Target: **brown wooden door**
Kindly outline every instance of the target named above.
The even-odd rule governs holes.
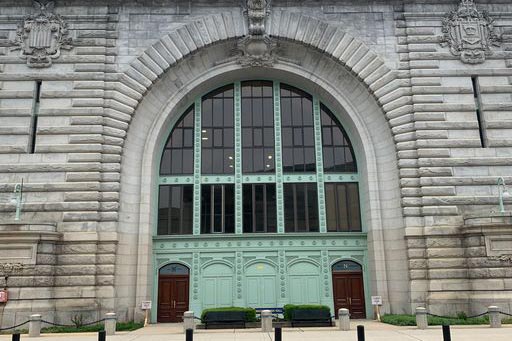
[[[362,273],[356,273],[347,272],[343,273],[333,273],[333,280],[334,302],[336,318],[338,313],[338,309],[343,308],[349,309],[352,318],[358,319],[366,318],[364,291],[363,280]]]
[[[189,275],[160,275],[159,280],[158,307],[158,322],[183,322],[183,313],[189,309]]]

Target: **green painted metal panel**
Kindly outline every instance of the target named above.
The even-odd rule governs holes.
[[[273,93],[274,115],[275,146],[275,156],[276,180],[276,201],[277,229],[278,233],[284,233],[284,199],[283,181],[282,158],[282,147],[281,124],[281,113],[280,90],[280,83],[276,81],[273,84]]]
[[[202,102],[201,98],[195,99],[194,108],[194,176],[194,200],[193,227],[193,235],[200,235],[200,225],[201,219],[200,215],[201,193],[201,138],[202,133],[201,126],[201,108]]]
[[[284,174],[283,177],[283,182],[286,183],[299,183],[316,182],[317,178],[317,174]]]
[[[320,106],[320,102],[317,97],[313,97],[313,112],[314,120],[315,142],[316,169],[317,177],[316,181],[317,185],[318,207],[319,229],[321,233],[327,232],[327,228],[325,204],[324,175],[323,166],[322,134],[321,113]]]
[[[235,82],[234,91],[235,98],[234,99],[234,124],[235,146],[235,233],[239,234],[243,234],[243,208],[242,195],[243,197],[242,188],[242,146],[241,99],[241,82]]]
[[[178,185],[193,184],[194,180],[194,176],[161,176],[159,182],[160,185]]]
[[[324,182],[359,182],[359,174],[355,173],[327,173],[329,174],[324,174]]]
[[[229,175],[203,175],[205,176],[201,176],[201,180],[202,184],[212,184],[235,183],[235,176]]]
[[[265,174],[261,174],[259,175],[244,175],[242,179],[243,184],[244,183],[272,183],[276,182],[276,176],[274,175]]]

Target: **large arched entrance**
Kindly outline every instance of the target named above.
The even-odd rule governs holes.
[[[231,248],[230,254],[222,255],[233,267],[234,281],[232,295],[233,305],[245,305],[244,264],[261,256],[262,249],[271,249],[267,259],[277,265],[278,277],[277,304],[286,304],[290,294],[286,285],[289,280],[287,270],[293,259],[308,258],[320,265],[319,302],[333,307],[330,261],[337,259],[356,259],[365,265],[368,275],[367,296],[370,292],[388,298],[388,281],[398,281],[394,288],[402,301],[406,302],[404,272],[387,272],[387,252],[402,253],[403,249],[386,250],[382,229],[401,229],[401,222],[394,218],[399,216],[400,204],[393,199],[399,196],[393,140],[381,108],[365,86],[373,83],[384,68],[371,77],[375,64],[370,69],[353,71],[365,79],[360,81],[338,61],[319,51],[292,41],[281,40],[280,54],[285,61],[296,60],[300,53],[300,63],[277,62],[270,68],[256,67],[244,68],[229,59],[227,52],[233,41],[224,41],[204,47],[197,53],[186,57],[184,61],[154,72],[160,77],[144,84],[152,89],[145,93],[130,124],[136,133],[128,134],[123,159],[132,166],[123,168],[122,184],[126,200],[122,201],[121,218],[128,239],[133,233],[139,236],[138,272],[135,297],[157,300],[158,266],[178,259],[190,265],[190,308],[199,314],[203,275],[199,269],[208,261],[218,261],[214,252]],[[158,217],[154,209],[159,203],[159,186],[193,186],[219,193],[219,203],[231,196],[230,184],[235,182],[231,173],[205,178],[201,168],[194,172],[201,177],[192,181],[190,175],[169,176],[170,183],[159,182],[160,161],[170,132],[191,105],[201,106],[200,97],[224,84],[252,80],[270,79],[274,82],[295,86],[319,99],[335,116],[351,138],[355,155],[359,156],[358,171],[362,230],[359,236],[348,230],[350,237],[333,241],[324,224],[325,232],[318,232],[317,238],[300,236],[301,230],[294,236],[287,236],[286,227],[282,224],[276,238],[263,238],[256,234],[247,239],[243,226],[236,225],[235,234],[229,239],[220,238],[216,233],[222,228],[224,232],[230,231],[231,213],[227,208],[219,211],[220,223],[215,221],[215,207],[203,221],[210,222],[210,233],[201,240],[194,239],[197,233],[201,236],[201,216],[192,218],[200,222],[190,236],[170,237],[157,237]],[[302,174],[296,177],[282,178],[283,188],[289,180],[291,189],[297,193],[311,189],[303,184],[311,179]],[[277,179],[257,176],[248,178],[248,184],[255,193],[261,188],[259,182],[279,184]],[[297,205],[294,201],[289,220],[299,220],[295,213]],[[338,182],[337,178],[318,173],[327,182]],[[238,195],[243,197],[245,181],[242,177],[242,186],[238,186]],[[293,254],[297,250],[313,250],[311,254]],[[406,266],[405,257],[393,257],[401,260],[400,268]],[[149,246],[153,257],[145,257],[144,252]],[[215,194],[212,199],[203,201],[198,207],[215,201]],[[188,226],[182,225],[180,231],[189,233]],[[272,224],[267,224],[267,233],[271,233]],[[386,210],[379,209],[382,202],[386,203]],[[182,254],[178,257],[171,255],[177,250]],[[222,154],[224,162],[231,156]],[[230,96],[223,96],[222,101],[228,101]],[[236,250],[243,246],[248,252]],[[155,322],[157,314],[154,310],[152,315]],[[133,72],[133,77],[141,75]]]
[[[173,264],[169,264],[159,269],[158,290],[158,322],[183,322],[183,313],[189,309],[189,270],[185,265],[174,263]]]

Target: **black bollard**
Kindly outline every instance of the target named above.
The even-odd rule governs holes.
[[[282,341],[282,328],[280,327],[275,327],[275,337],[274,341]]]
[[[186,332],[186,341],[193,341],[193,329],[187,329]]]
[[[444,325],[442,326],[443,336],[443,340],[446,341],[451,341],[450,325]]]
[[[357,328],[357,333],[358,341],[365,341],[365,335],[364,326],[360,325],[358,325]]]
[[[106,341],[106,331],[99,331],[98,336],[98,341]]]
[[[16,334],[12,334],[12,341],[20,341],[20,334],[18,333],[14,333]]]

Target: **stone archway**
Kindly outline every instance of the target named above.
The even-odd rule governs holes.
[[[151,206],[156,200],[154,192],[156,165],[160,153],[158,147],[167,134],[167,127],[172,126],[179,114],[197,94],[204,93],[220,83],[238,79],[261,77],[270,70],[266,68],[243,68],[230,58],[228,51],[234,39],[246,33],[243,29],[231,27],[224,16],[211,16],[184,26],[164,37],[130,65],[120,81],[139,95],[124,148],[123,165],[130,164],[130,167],[122,167],[122,177],[119,237],[121,252],[131,253],[121,249],[137,245],[138,251],[128,263],[137,265],[136,281],[132,277],[128,291],[135,293],[135,297],[118,297],[119,309],[126,308],[129,312],[139,301],[149,298],[152,284],[152,261],[151,257],[152,217]],[[394,95],[386,95],[400,87],[394,71],[389,70],[379,58],[360,42],[343,34],[339,28],[302,15],[298,20],[307,22],[306,27],[316,34],[299,34],[289,29],[282,31],[280,27],[271,25],[271,34],[281,41],[283,59],[276,62],[271,75],[276,79],[294,84],[301,84],[304,89],[316,93],[341,115],[340,119],[354,139],[355,145],[364,157],[361,168],[367,178],[363,205],[369,228],[370,253],[373,291],[387,298],[389,294],[383,229],[402,229],[404,224],[395,218],[400,215],[400,206],[397,202],[384,212],[380,209],[380,201],[399,197],[397,167],[392,136],[383,111],[388,114],[394,109],[394,105],[381,105],[393,101]],[[299,51],[303,54],[300,63],[293,63],[286,58],[287,53]],[[209,33],[199,41],[190,39],[194,31]],[[407,274],[392,274],[403,287]],[[118,264],[116,271],[120,276],[130,264]],[[397,297],[396,302],[407,301],[407,297]],[[392,180],[382,182],[383,177]],[[401,259],[405,264],[405,253]]]

